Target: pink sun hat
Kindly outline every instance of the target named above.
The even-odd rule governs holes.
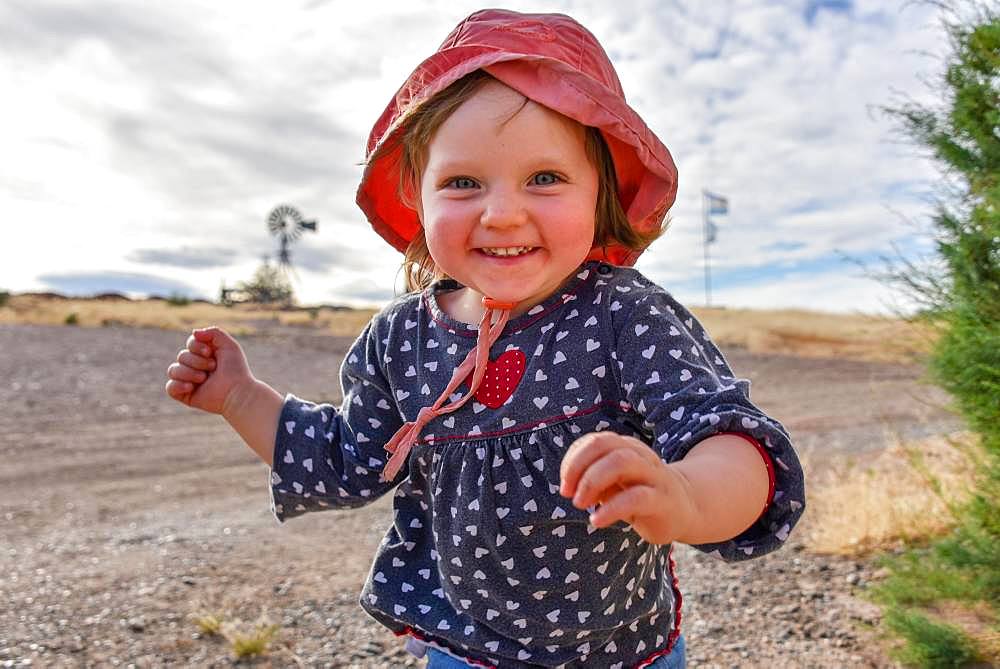
[[[403,253],[420,228],[417,212],[403,203],[399,198],[401,137],[404,114],[468,73],[481,69],[524,96],[582,124],[598,128],[609,147],[616,170],[619,200],[633,228],[641,233],[657,229],[676,198],[677,170],[669,151],[627,103],[616,73],[603,48],[588,30],[568,16],[557,14],[524,14],[506,10],[488,9],[471,14],[453,30],[437,51],[416,68],[390,102],[370,132],[366,154],[367,162],[356,200],[377,233]],[[642,251],[616,246],[593,249],[589,257],[619,265],[632,266]]]

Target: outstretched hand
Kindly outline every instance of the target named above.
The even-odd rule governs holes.
[[[606,527],[619,520],[627,523],[647,542],[658,544],[671,543],[685,534],[696,513],[688,482],[676,469],[662,461],[648,445],[635,438],[607,432],[585,434],[571,445],[562,461],[560,494],[571,499],[575,507],[583,509],[600,504],[591,514],[590,521],[597,528]]]
[[[215,327],[195,329],[187,340],[185,347],[179,351],[174,362],[167,369],[168,380],[165,387],[167,394],[172,398],[187,405],[210,413],[223,414],[226,408],[226,402],[235,389],[251,384],[254,380],[245,355],[238,342],[222,329]]]

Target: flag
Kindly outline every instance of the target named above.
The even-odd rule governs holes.
[[[706,243],[712,243],[716,241],[717,230],[717,226],[712,220],[706,220]]]
[[[704,191],[704,195],[708,200],[708,214],[728,214],[728,199],[722,196],[711,193],[707,191]]]

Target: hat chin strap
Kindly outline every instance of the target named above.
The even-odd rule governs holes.
[[[386,482],[394,479],[406,461],[412,446],[416,443],[423,428],[436,417],[453,412],[462,407],[477,391],[485,374],[491,347],[499,337],[509,319],[511,310],[516,306],[517,302],[505,302],[484,296],[481,300],[485,310],[479,325],[476,344],[456,370],[446,388],[432,405],[421,408],[415,421],[404,423],[384,447],[391,455],[380,476],[381,481]],[[457,401],[444,405],[448,398],[472,372],[472,379],[468,392]],[[492,321],[496,314],[496,322]]]

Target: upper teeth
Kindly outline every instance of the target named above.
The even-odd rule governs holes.
[[[482,252],[490,255],[503,256],[517,255],[531,251],[533,247],[521,246],[519,247],[484,248],[483,247]]]

